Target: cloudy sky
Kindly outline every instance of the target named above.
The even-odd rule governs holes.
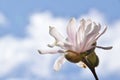
[[[98,44],[104,46],[113,46],[113,49],[109,51],[99,50],[101,49],[96,49],[96,52],[100,59],[100,63],[96,70],[100,80],[120,80],[120,62],[119,64],[120,56],[119,52],[120,48],[120,12],[119,7],[120,9],[120,0],[67,0],[0,0],[0,80],[94,80],[94,78],[92,74],[88,69],[84,69],[79,67],[74,64],[67,62],[63,65],[61,70],[58,72],[53,71],[53,66],[54,62],[59,55],[60,54],[53,55],[47,54],[49,55],[42,55],[38,54],[37,50],[40,49],[47,49],[46,45],[54,40],[49,34],[49,25],[54,26],[62,33],[64,34],[66,30],[66,26],[70,18],[75,17],[78,21],[83,18],[87,19],[91,18],[92,20],[102,24],[103,27],[108,26],[108,29],[104,35],[98,40]]]

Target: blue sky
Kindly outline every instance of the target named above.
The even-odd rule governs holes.
[[[101,43],[102,43],[107,40],[104,39],[111,39],[111,42],[107,42],[106,44],[112,45],[112,44],[118,47],[120,46],[119,43],[120,40],[118,36],[119,33],[120,15],[120,0],[68,0],[0,0],[0,15],[2,15],[3,19],[0,17],[0,47],[1,48],[0,55],[3,55],[3,58],[0,59],[0,65],[4,64],[1,68],[8,68],[6,69],[0,69],[1,74],[0,79],[3,80],[79,80],[80,78],[88,80],[92,80],[94,79],[91,74],[90,72],[85,73],[89,75],[88,78],[83,78],[87,76],[83,76],[81,75],[85,75],[84,70],[68,62],[67,64],[62,67],[66,67],[60,70],[60,72],[54,72],[52,68],[53,63],[57,56],[54,57],[50,55],[46,56],[41,56],[37,54],[36,49],[41,48],[41,43],[45,45],[44,40],[40,37],[42,36],[47,36],[48,34],[47,30],[48,30],[47,26],[53,24],[57,26],[62,26],[67,24],[67,20],[71,18],[72,17],[74,17],[78,19],[82,16],[86,16],[90,14],[92,14],[94,18],[98,19],[98,21],[101,20],[101,15],[103,15],[102,20],[104,20],[106,24],[111,26],[110,30],[109,31],[112,35],[112,30],[118,32],[118,34],[110,36],[109,33],[104,37],[103,42],[101,39]],[[118,80],[120,79],[120,75],[116,73],[119,67],[118,63],[115,63],[115,72],[113,68],[109,67],[109,69],[106,68],[103,70],[107,69],[107,71],[102,71],[98,70],[98,75],[100,76],[100,80]],[[117,52],[120,48],[115,48],[111,53]],[[93,15],[95,14],[90,13],[91,10],[96,10],[92,13],[96,12],[97,17]],[[112,63],[117,60],[112,60],[110,56],[107,56],[110,57],[107,59],[111,59]],[[50,42],[46,40],[50,38],[45,37],[45,42]],[[43,65],[42,61],[37,61],[42,59],[45,60]],[[42,22],[39,21],[44,19],[46,23]],[[116,45],[115,41],[119,41]],[[59,27],[58,27],[61,30],[65,30]],[[51,65],[48,68],[47,64]],[[110,70],[111,74],[106,74],[110,72],[109,71]],[[43,27],[38,27],[38,25],[42,26]],[[46,77],[45,78],[46,75],[50,75]],[[112,64],[107,64],[110,65],[114,65]],[[3,21],[5,21],[4,25]],[[116,55],[120,56],[120,55],[116,54]],[[102,64],[102,60],[100,64]],[[48,70],[49,68],[49,72],[47,72]],[[105,53],[104,56],[106,56]],[[53,57],[53,59],[50,58]],[[36,53],[34,54],[31,53]],[[105,76],[102,75],[104,74]],[[56,77],[53,76],[55,75]]]
[[[108,22],[111,22],[115,20],[120,18],[119,13],[120,15],[120,9],[119,11],[120,4],[119,6],[120,2],[119,0],[98,0],[100,1],[96,0],[75,0],[77,1],[69,0],[63,0],[65,1],[57,0],[33,0],[18,0],[20,1],[12,0],[0,0],[0,11],[5,14],[10,21],[11,21],[11,24],[8,29],[4,28],[0,29],[1,30],[0,33],[1,36],[5,34],[11,34],[13,35],[22,37],[25,36],[25,26],[28,22],[28,19],[29,15],[35,12],[40,12],[49,11],[56,17],[63,17],[67,18],[74,17],[78,17],[82,14],[83,14],[87,13],[90,9],[94,8],[103,13],[107,19]],[[19,31],[17,30],[15,29],[19,29]]]

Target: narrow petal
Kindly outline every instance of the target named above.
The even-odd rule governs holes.
[[[86,22],[86,26],[85,33],[87,34],[91,31],[92,27],[92,22],[89,18]]]
[[[84,45],[85,37],[85,24],[86,22],[83,18],[80,22],[80,24],[79,28],[77,32],[77,36],[76,39],[77,37],[76,41],[77,39],[76,43],[77,47],[76,47],[79,53],[79,51],[81,51]]]
[[[83,44],[80,33],[78,31],[77,33],[77,39],[76,43],[77,47],[76,45],[76,51],[78,51],[78,54],[80,52],[83,45],[82,42]]]
[[[88,40],[86,44],[87,44],[87,48],[89,49],[93,47],[92,44],[96,42],[99,37],[103,34],[104,34],[107,29],[107,26],[100,34],[98,31],[95,35],[95,33],[90,36],[91,35],[88,36],[89,40]],[[99,23],[99,29],[100,31],[101,26]],[[90,37],[91,38],[89,38],[89,37]]]
[[[57,42],[60,41],[64,40],[64,37],[57,31],[55,27],[51,27],[50,25],[49,30],[49,34],[53,37],[54,37]]]
[[[62,63],[63,65],[66,60],[64,56],[61,56],[59,57],[58,58],[55,62],[53,67],[55,71],[59,71],[62,65]]]
[[[99,23],[98,25],[94,22],[93,21],[94,27],[93,25],[93,29],[88,35],[87,33],[86,40],[83,50],[82,48],[83,51],[88,50],[94,47],[91,45],[96,42],[96,35],[97,37],[101,28],[101,25]]]
[[[105,50],[109,50],[112,49],[112,46],[107,47],[99,46],[95,46],[96,48],[100,48]]]
[[[72,48],[72,44],[66,41],[64,42],[58,42],[56,46],[58,46],[62,48],[63,49],[68,50],[72,49],[71,46]]]
[[[92,28],[92,23],[90,23],[89,25],[88,23],[86,30],[85,31],[86,35],[89,34]]]
[[[64,42],[64,47],[67,49],[71,49],[72,46],[73,48],[73,44],[68,42]]]
[[[63,36],[57,31],[55,27],[49,27],[49,31],[50,35],[54,37],[55,38],[55,42],[52,44],[48,44],[48,47],[51,47],[58,46],[62,48],[64,48],[64,44],[65,40]]]
[[[106,26],[105,28],[96,38],[96,40],[103,34],[106,32],[107,28]]]
[[[95,29],[94,27],[95,31],[94,29],[95,32],[93,33],[98,33],[100,31],[101,27],[101,25],[99,23],[98,25],[94,22],[93,22]]]
[[[52,48],[57,45],[55,44],[57,43],[56,40],[54,43],[46,45],[49,47]]]
[[[75,43],[76,31],[76,22],[75,18],[72,18],[69,22],[67,26],[67,30],[68,38],[69,41]]]
[[[47,46],[51,48],[52,48],[56,45],[54,44],[48,44]]]
[[[81,38],[81,41],[83,39],[85,31],[85,26],[86,22],[83,18],[80,22],[80,26],[79,27],[78,32]]]
[[[103,34],[104,34],[107,29],[107,27],[100,33],[95,34],[95,37],[94,34],[92,39],[91,37],[91,39],[88,43],[88,47],[90,47],[91,46],[92,47],[91,45],[96,42],[99,37]],[[100,24],[99,26],[101,26]]]
[[[39,50],[37,51],[41,54],[52,54],[61,53],[65,52],[63,50],[53,49],[55,50],[52,49],[50,50]]]
[[[92,30],[87,36],[87,37],[97,33],[100,31],[100,26],[98,26],[94,21],[93,23],[94,25]]]
[[[50,27],[50,30],[49,31],[50,35],[54,37],[56,41],[52,44],[48,44],[48,47],[51,47],[58,46],[64,49],[69,48],[67,46],[72,44],[70,43],[65,39],[64,38],[54,27]],[[69,43],[69,44],[68,45],[68,43]]]
[[[94,34],[92,35],[88,37],[87,37],[83,51],[89,50],[90,49],[94,47],[91,45],[97,41],[95,39],[98,34]]]
[[[92,21],[89,19],[86,22],[84,22],[85,26],[84,27],[86,28],[84,29],[85,30],[84,33],[83,32],[81,34],[83,33],[84,34],[84,40],[81,42],[82,44],[80,44],[81,46],[80,47],[81,47],[81,50],[79,51],[84,52],[86,50],[87,47],[86,47],[87,43],[91,35],[89,35],[92,32]],[[89,35],[89,36],[88,35]]]

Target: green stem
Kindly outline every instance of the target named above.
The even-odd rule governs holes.
[[[95,68],[90,65],[86,60],[84,57],[83,61],[88,67],[94,76],[96,80],[99,80],[97,75],[95,71]]]

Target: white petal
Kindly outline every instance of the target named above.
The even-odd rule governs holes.
[[[85,30],[86,35],[89,34],[92,28],[92,23],[91,23],[87,25],[86,32]]]
[[[60,41],[58,42],[57,42],[56,46],[58,46],[62,48],[64,47],[64,43]]]
[[[76,45],[77,43],[77,49],[79,53],[82,49],[85,43],[86,36],[85,35],[85,24],[86,22],[83,18],[80,22],[80,24],[77,34],[77,39],[76,43],[77,41]]]
[[[55,38],[56,42],[64,40],[64,37],[57,31],[55,27],[49,27],[49,34]]]
[[[86,22],[86,26],[85,33],[87,34],[91,31],[92,27],[92,22],[89,18]]]
[[[80,37],[80,41],[84,41],[85,35],[85,25],[86,21],[83,19],[80,21],[80,25],[78,30],[78,34]]]
[[[76,52],[77,50],[79,54],[80,50],[80,49],[82,45],[80,44],[82,44],[81,39],[81,35],[80,37],[79,32],[77,32],[77,36],[76,43]]]
[[[48,44],[48,47],[53,48],[54,46],[58,46],[62,48],[64,48],[64,42],[59,41],[57,42],[55,41],[54,43],[50,44]]]
[[[79,52],[83,52],[86,51],[86,47],[87,49],[86,45],[88,44],[86,44],[89,39],[88,35],[92,30],[92,21],[90,19],[88,20],[85,22],[84,21],[85,27],[84,31],[85,29],[84,33],[82,31],[81,35],[83,33],[84,35],[84,37],[82,38],[84,38],[82,42],[81,43],[79,48],[80,48]]]
[[[90,49],[94,47],[91,45],[97,41],[95,39],[98,34],[95,34],[93,35],[87,39],[84,50],[85,51]]]
[[[99,32],[101,28],[101,27],[100,23],[98,26],[95,22],[93,22],[95,29],[96,27],[96,32],[95,33]]]
[[[101,26],[100,23],[98,26],[94,21],[93,25],[94,23],[93,29],[88,35],[87,33],[86,39],[86,43],[85,41],[84,48],[81,50],[85,51],[90,49],[94,46],[91,45],[96,42],[96,36],[98,36]]]
[[[105,28],[96,38],[96,40],[103,34],[106,32],[107,28],[106,26]]]
[[[93,47],[92,44],[96,42],[99,37],[103,34],[104,34],[107,29],[107,26],[99,35],[99,33],[98,31],[95,35],[95,33],[91,35],[88,36],[88,41],[86,43],[87,47],[85,48],[89,49]],[[99,28],[100,30],[101,25],[98,26],[100,26]]]
[[[91,35],[98,33],[100,30],[101,26],[97,25],[94,21],[93,23],[94,25],[92,30],[88,35],[88,36]]]
[[[65,52],[63,50],[53,49],[55,50],[52,49],[50,50],[39,50],[37,51],[41,54],[52,54],[61,53]]]
[[[74,45],[75,42],[76,36],[76,22],[75,18],[72,18],[69,22],[67,26],[67,29],[68,39],[71,43],[72,41]]]
[[[95,40],[97,35],[99,34],[97,32],[96,34],[92,34],[87,36],[86,39],[84,50],[88,50],[94,46],[91,45],[97,41]]]
[[[62,56],[58,57],[58,58],[55,62],[53,67],[55,71],[59,71],[62,65],[66,60],[64,56]]]
[[[49,47],[52,48],[55,46],[56,46],[56,40],[54,43],[46,45]]]
[[[99,32],[101,28],[101,25],[100,24],[96,25],[96,23],[93,24],[96,25],[96,28],[97,30],[96,30],[90,33],[92,33],[87,36],[88,39],[86,43],[86,49],[90,49],[93,48],[92,44],[95,43],[100,36],[104,33],[104,34],[107,28],[107,27],[103,30],[103,32],[99,34]],[[95,27],[95,26],[94,27]],[[94,29],[95,29],[95,28]]]
[[[65,41],[64,44],[64,46],[73,46],[73,44],[67,41]]]
[[[86,68],[88,66],[81,61],[75,64],[79,67]]]

